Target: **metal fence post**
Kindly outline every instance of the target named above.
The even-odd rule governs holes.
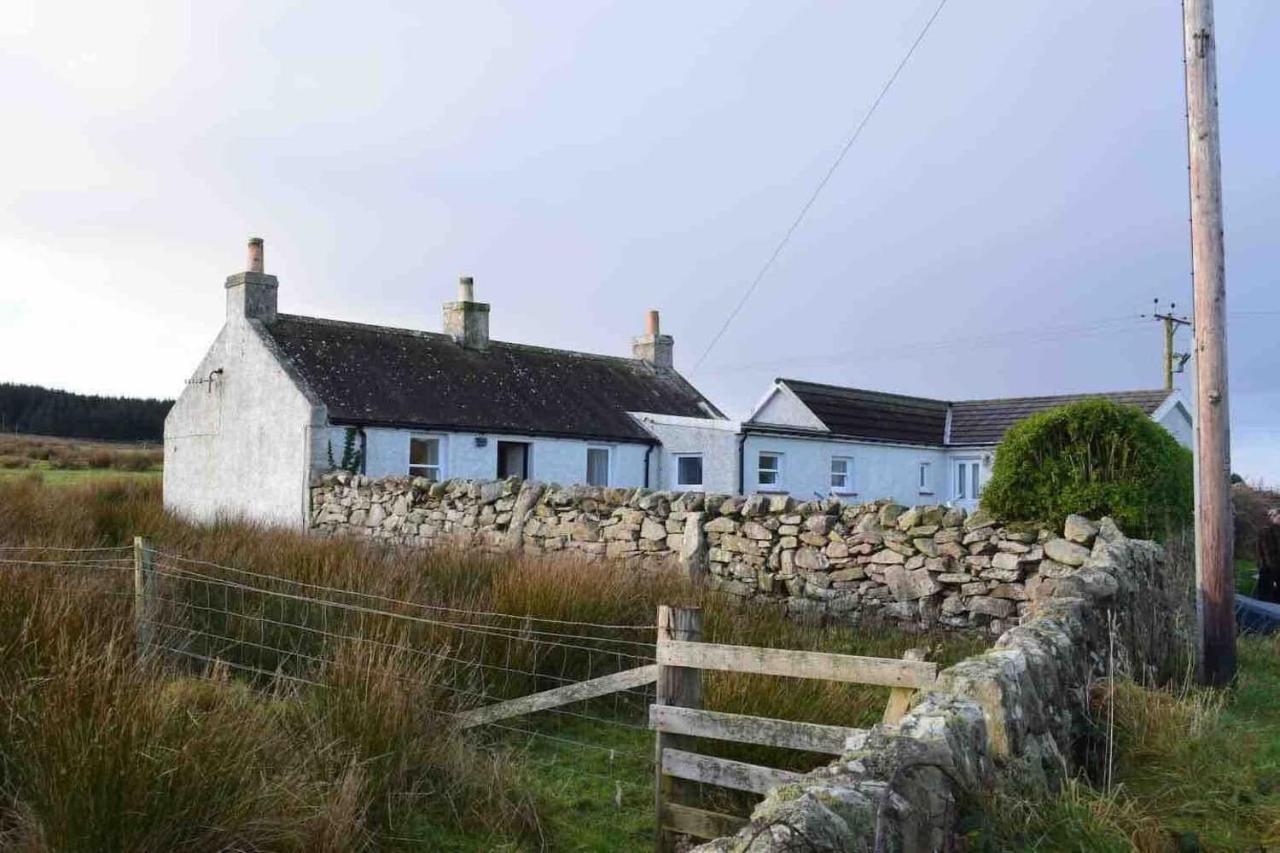
[[[664,805],[679,795],[681,789],[690,787],[663,773],[663,751],[667,748],[689,748],[692,743],[691,739],[658,731],[655,736],[655,790],[656,850],[661,853],[675,849],[669,832],[664,828]],[[655,704],[702,709],[703,703],[701,669],[687,667],[667,666],[658,663]],[[674,640],[697,642],[702,641],[703,614],[700,607],[673,607],[659,605],[657,617],[657,645]]]

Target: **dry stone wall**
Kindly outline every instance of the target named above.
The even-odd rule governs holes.
[[[839,760],[806,776],[803,781],[774,789],[754,811],[749,825],[736,835],[696,847],[697,853],[783,853],[789,851],[916,851],[963,849],[956,830],[964,811],[998,786],[1011,786],[1021,795],[1048,794],[1082,768],[1097,725],[1090,712],[1090,689],[1112,675],[1153,678],[1179,671],[1192,649],[1188,586],[1173,578],[1163,549],[1154,543],[1127,539],[1105,518],[1099,525],[1071,516],[1062,535],[1042,544],[1045,553],[1075,560],[1083,551],[1084,561],[1058,576],[1051,592],[1033,603],[1019,624],[1003,632],[990,650],[942,671],[933,689],[918,696],[911,711],[896,725],[882,725],[851,739]]]
[[[1032,527],[1001,526],[984,513],[937,506],[906,507],[883,501],[848,506],[834,500],[798,502],[785,495],[734,496],[548,485],[533,480],[431,482],[418,478],[371,478],[339,472],[321,475],[312,486],[311,528],[326,535],[356,535],[413,546],[452,545],[618,559],[641,565],[677,564],[733,596],[782,602],[795,615],[849,621],[886,618],[909,628],[949,627],[1001,633],[1087,561],[1096,526],[1082,519],[1074,520],[1061,534]]]

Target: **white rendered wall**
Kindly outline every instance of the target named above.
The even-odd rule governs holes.
[[[194,373],[193,380],[208,380],[215,369],[223,370],[210,381],[186,385],[165,420],[163,490],[165,509],[198,522],[231,517],[301,528],[306,521],[313,438],[325,421],[324,408],[313,404],[278,360],[269,341],[254,320],[230,319]]]
[[[442,478],[491,479],[497,477],[497,446],[499,441],[525,442],[531,445],[529,458],[530,478],[565,485],[583,484],[586,480],[587,448],[608,448],[610,452],[609,486],[638,487],[644,484],[644,467],[647,445],[470,432],[422,431],[367,427],[365,473],[372,477],[409,475],[409,441],[412,436],[435,437],[441,439]],[[346,431],[345,427],[330,427],[326,439],[332,443],[334,460],[340,462]],[[318,471],[327,468],[327,450],[322,456]],[[476,446],[476,437],[485,438],[485,447]]]
[[[862,502],[886,497],[907,505],[941,503],[948,500],[947,453],[939,448],[890,445],[822,438],[788,437],[751,434],[747,436],[744,449],[745,491],[749,493],[774,490],[787,492],[800,501],[834,494],[849,502]],[[782,469],[779,486],[761,488],[758,482],[758,461],[761,451],[782,453]],[[851,490],[844,493],[833,493],[830,485],[831,459],[838,456],[851,458],[853,462]],[[922,461],[930,463],[927,487],[922,491],[919,486],[919,465]]]
[[[1181,403],[1176,403],[1158,418],[1157,422],[1162,426],[1182,445],[1190,450],[1193,440],[1192,422],[1189,413]]]
[[[699,454],[703,460],[703,491],[710,493],[733,494],[738,493],[738,423],[730,421],[637,413],[631,414],[663,444],[655,453],[657,463],[652,484],[655,489],[684,491],[688,489],[675,483],[676,457],[685,454]]]

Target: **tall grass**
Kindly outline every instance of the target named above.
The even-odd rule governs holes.
[[[266,673],[248,682],[234,668],[179,665],[172,655],[156,655],[151,666],[136,666],[129,573],[0,569],[0,847],[30,850],[344,850],[455,843],[463,849],[556,847],[548,831],[576,832],[565,805],[547,801],[546,786],[569,791],[578,765],[532,771],[498,731],[461,735],[452,715],[478,702],[476,695],[512,696],[645,663],[654,634],[589,626],[653,624],[659,603],[703,607],[708,641],[899,657],[909,647],[927,645],[944,665],[981,647],[980,639],[904,635],[894,630],[798,624],[773,606],[755,606],[690,585],[682,575],[565,558],[544,559],[458,550],[413,550],[347,540],[328,540],[240,523],[188,524],[161,511],[158,482],[104,482],[54,489],[26,480],[0,484],[0,545],[103,547],[128,545],[141,533],[163,554],[214,564],[180,564],[162,555],[162,572],[185,565],[218,580],[238,579],[262,592],[225,592],[173,572],[163,578],[162,592],[208,609],[185,611],[183,628],[226,639],[249,638],[268,648],[223,641],[206,649],[188,636],[186,647]],[[879,721],[888,691],[859,685],[707,673],[707,708],[855,727]],[[709,742],[704,751],[802,770],[829,759]],[[644,697],[613,696],[576,706],[585,716],[644,721]],[[651,741],[642,731],[600,729],[578,718],[571,736],[614,737],[632,752],[646,752]],[[323,592],[326,600],[361,603],[377,613],[330,608],[305,599],[323,594],[301,583],[348,593]],[[262,619],[317,626],[348,641],[268,624]],[[563,735],[552,723],[529,717],[520,726]],[[234,567],[270,577],[244,579],[216,566]],[[628,800],[647,812],[652,801],[631,791]],[[517,631],[467,631],[440,622]],[[651,778],[638,766],[635,784],[642,789]]]
[[[1211,690],[1184,684],[1162,689],[1146,688],[1125,680],[1095,692],[1093,708],[1100,725],[1114,718],[1115,760],[1113,783],[1108,790],[1101,780],[1074,780],[1059,797],[1046,801],[1006,790],[989,802],[984,826],[971,839],[976,850],[1134,850],[1146,853],[1187,850],[1268,850],[1280,848],[1280,637],[1243,636],[1239,643],[1241,669],[1238,683],[1230,690]]]

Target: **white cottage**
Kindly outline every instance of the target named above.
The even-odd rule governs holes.
[[[907,505],[942,503],[973,509],[988,478],[996,446],[1010,426],[1037,412],[1084,399],[1101,398],[1138,407],[1187,447],[1191,442],[1191,414],[1175,391],[1160,390],[958,401],[946,401],[778,378],[741,428],[740,479],[736,492],[787,492],[800,499],[834,495],[854,502],[888,497]]]
[[[472,279],[461,279],[458,301],[445,303],[443,334],[284,314],[277,312],[278,279],[263,273],[263,241],[250,240],[248,271],[226,279],[226,323],[165,420],[164,506],[189,518],[241,517],[297,527],[306,524],[311,474],[345,464],[369,476],[412,475],[429,479],[522,477],[569,484],[633,487],[656,485],[667,469],[679,468],[692,478],[694,464],[669,455],[642,419],[691,425],[722,423],[723,415],[672,367],[673,339],[660,333],[657,311],[649,313],[647,333],[633,340],[631,358],[591,354],[491,340],[488,333],[490,305],[474,301]]]

